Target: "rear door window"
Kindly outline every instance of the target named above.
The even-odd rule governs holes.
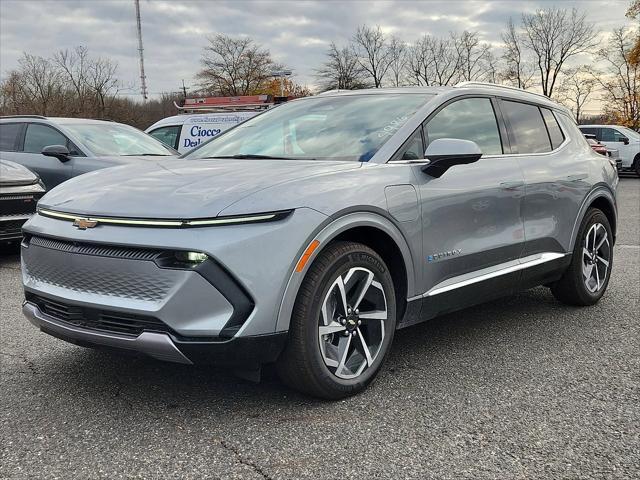
[[[426,125],[427,138],[429,143],[439,138],[450,138],[474,141],[480,148],[484,155],[494,155],[503,153],[497,121],[490,98],[466,98],[454,102],[446,106],[430,119]]]
[[[601,137],[600,136],[599,128],[585,127],[579,127],[580,131],[584,134],[593,135],[595,135],[597,140]]]
[[[22,124],[18,123],[2,123],[0,126],[0,151],[16,151],[18,143],[18,136],[19,136]]]
[[[540,110],[537,106],[514,101],[502,100],[501,107],[507,118],[511,128],[511,132],[513,136],[512,143],[516,145],[517,153],[521,154],[550,152],[552,149],[551,142]]]
[[[31,123],[27,125],[27,129],[25,135],[23,151],[29,153],[40,153],[45,146],[58,145],[69,146],[67,138],[62,134],[49,126],[35,123]]]
[[[169,126],[161,127],[149,132],[150,135],[166,145],[173,148],[178,149],[178,140],[182,125],[175,126]]]
[[[551,139],[552,147],[554,149],[558,148],[564,141],[564,137],[563,133],[553,112],[546,108],[540,108],[547,128],[550,139]]]

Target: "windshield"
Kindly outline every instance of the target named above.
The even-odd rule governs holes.
[[[126,156],[141,155],[164,156],[176,154],[161,143],[138,129],[126,125],[114,123],[74,124],[63,125],[77,137],[97,156]]]
[[[281,105],[241,124],[186,155],[188,159],[233,157],[244,158],[323,159],[361,161],[368,161],[393,134],[429,99],[430,95],[422,94],[371,94],[363,95],[324,97],[318,96]]]
[[[636,139],[640,138],[640,133],[638,133],[631,129],[626,127],[619,127],[623,134],[627,135],[628,137]]]

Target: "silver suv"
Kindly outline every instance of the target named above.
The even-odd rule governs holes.
[[[84,174],[52,190],[40,201],[38,214],[26,224],[22,253],[26,316],[43,331],[81,345],[114,347],[180,363],[214,362],[257,374],[262,364],[275,362],[283,381],[297,389],[322,398],[340,398],[360,391],[374,379],[390,348],[395,330],[453,311],[538,285],[547,285],[558,300],[571,305],[594,305],[606,291],[612,265],[616,223],[616,169],[606,157],[593,152],[567,111],[547,98],[518,90],[483,84],[468,84],[457,87],[383,89],[331,92],[286,103],[263,113],[222,134],[177,161],[160,161]]]

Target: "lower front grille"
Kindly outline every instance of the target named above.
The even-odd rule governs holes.
[[[42,312],[64,323],[83,328],[105,332],[134,336],[138,336],[144,331],[174,333],[165,323],[155,317],[136,315],[112,311],[82,307],[47,298],[27,292],[26,300],[37,305]]]
[[[18,239],[22,237],[22,233],[21,229],[26,220],[24,219],[17,220],[4,220],[0,221],[0,240]]]

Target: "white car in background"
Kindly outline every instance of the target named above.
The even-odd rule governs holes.
[[[258,114],[258,111],[237,111],[233,112],[207,113],[203,114],[183,114],[165,118],[155,123],[144,131],[148,134],[167,145],[177,150],[182,154],[186,153],[217,135]]]
[[[640,176],[640,134],[629,128],[616,125],[580,125],[579,127],[583,134],[592,135],[609,150],[613,149],[618,150],[620,159],[622,164],[622,170],[633,171]]]

